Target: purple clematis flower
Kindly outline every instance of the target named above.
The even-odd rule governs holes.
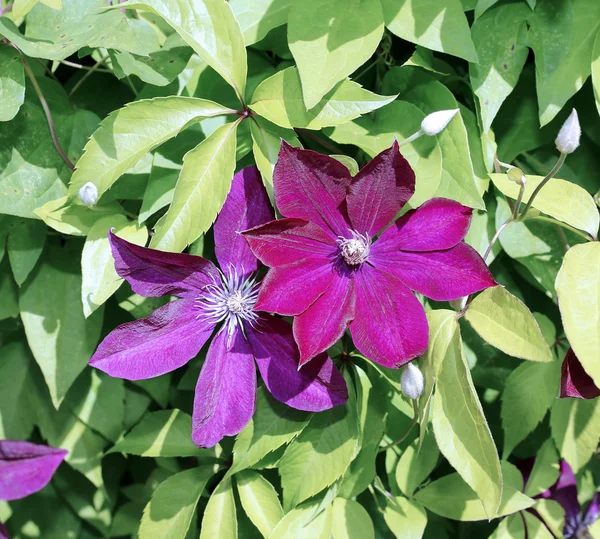
[[[254,254],[270,268],[258,296],[257,309],[295,317],[293,325],[294,335],[300,350],[300,364],[305,363],[334,344],[349,327],[355,346],[365,356],[387,367],[398,367],[423,354],[428,346],[428,326],[423,307],[410,290],[440,301],[457,299],[496,284],[483,260],[476,251],[462,241],[469,228],[472,210],[454,201],[440,198],[429,200],[416,210],[411,210],[385,230],[415,191],[415,176],[410,166],[400,153],[397,143],[374,158],[354,177],[335,159],[315,152],[292,147],[283,142],[274,173],[274,190],[278,209],[287,217],[243,232]],[[383,230],[378,239],[374,241],[374,236]]]
[[[595,384],[591,377],[587,374],[580,362],[570,347],[563,361],[561,371],[561,384],[559,398],[569,398],[592,399],[600,396],[600,390]]]
[[[256,363],[266,386],[274,397],[294,408],[309,411],[321,411],[344,403],[348,396],[344,379],[327,354],[321,354],[306,372],[298,370],[299,353],[293,339],[291,326],[280,319],[257,311],[255,304],[261,286],[253,275],[259,268],[259,263],[238,231],[267,222],[273,218],[273,211],[256,167],[249,167],[235,175],[230,193],[214,225],[215,251],[222,271],[206,259],[186,254],[169,253],[137,246],[109,233],[117,273],[128,281],[135,292],[146,297],[174,295],[180,298],[156,310],[150,317],[123,324],[114,330],[104,339],[91,359],[89,364],[113,376],[133,380],[152,378],[179,368],[196,356],[216,327],[220,326],[209,348],[196,388],[193,413],[193,442],[202,447],[212,447],[225,436],[235,435],[245,427],[254,413],[256,392]]]

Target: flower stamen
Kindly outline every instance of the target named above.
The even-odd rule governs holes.
[[[371,239],[366,235],[361,234],[353,229],[351,232],[352,238],[346,238],[342,236],[338,236],[337,243],[340,248],[340,253],[344,261],[351,266],[356,266],[361,264],[367,260],[369,256],[371,244]]]

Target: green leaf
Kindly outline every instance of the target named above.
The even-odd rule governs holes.
[[[337,498],[333,501],[332,508],[332,535],[333,539],[375,539],[375,533],[373,523],[369,514],[362,505],[355,501],[342,498]]]
[[[152,167],[148,181],[138,219],[140,224],[144,222],[161,209],[167,206],[172,202],[175,187],[181,168],[181,164],[168,160],[156,152],[153,160]]]
[[[0,121],[7,121],[11,120],[15,117],[25,98],[25,86],[24,69],[18,51],[12,47],[4,44],[0,44]]]
[[[384,26],[380,0],[335,0],[328,2],[321,2],[317,0],[305,0],[292,4],[288,20],[288,40],[290,49],[296,62],[302,85],[304,101],[307,110],[315,107],[328,92],[339,82],[351,74],[373,55],[382,38]]]
[[[527,537],[532,537],[536,539],[553,539],[553,535],[548,529],[544,523],[536,516],[528,512],[524,512],[522,515],[525,521],[525,525]]]
[[[592,81],[594,90],[594,94],[597,110],[600,115],[600,29],[596,36],[592,56],[592,60],[591,71]]]
[[[563,263],[556,280],[556,287],[563,324],[569,342],[588,375],[592,377],[596,385],[600,385],[600,364],[598,360],[598,350],[600,350],[600,318],[597,314],[600,310],[600,274],[597,270],[600,266],[600,242],[590,242],[585,244],[573,246],[566,254]]]
[[[471,32],[479,62],[470,64],[469,73],[472,87],[479,100],[483,130],[488,131],[501,105],[516,85],[528,56],[526,20],[531,15],[531,11],[524,3],[511,3],[500,5],[488,11],[473,24]]]
[[[551,362],[553,357],[549,347],[541,332],[539,325],[526,305],[500,285],[485,290],[472,301],[465,314],[466,319],[480,336],[490,344],[512,356],[532,361],[545,362]]]
[[[183,457],[205,455],[212,452],[198,447],[191,441],[192,417],[179,410],[175,409],[148,413],[122,440],[110,449],[109,453],[118,452],[148,457]]]
[[[239,472],[236,476],[236,481],[240,500],[246,514],[263,536],[267,538],[284,515],[277,493],[269,481],[255,471],[247,470]]]
[[[292,0],[230,0],[229,3],[240,26],[246,46],[249,46],[260,41],[273,29],[286,24]]]
[[[30,219],[22,219],[13,219],[9,226],[7,241],[7,248],[8,256],[15,280],[20,287],[23,284],[37,263],[42,253],[46,240],[46,226],[41,221]]]
[[[401,38],[433,50],[457,56],[471,62],[477,62],[478,58],[471,36],[468,22],[463,10],[460,0],[439,0],[435,2],[424,2],[420,0],[405,0],[399,3],[392,0],[382,0],[383,9],[386,27],[393,33]]]
[[[4,320],[8,318],[14,318],[19,316],[18,295],[18,289],[11,272],[8,260],[7,260],[2,264],[0,264],[0,320]]]
[[[436,480],[425,487],[416,494],[415,499],[431,511],[439,515],[456,520],[467,521],[487,520],[488,516],[475,492],[471,489],[457,473],[453,473]],[[521,493],[508,483],[504,483],[502,498],[496,517],[499,517],[525,510],[534,505],[535,501]]]
[[[166,251],[180,252],[209,229],[221,208],[230,189],[235,168],[236,132],[239,120],[220,127],[196,147],[184,156],[183,165],[175,189],[171,205],[164,217],[160,219],[156,226],[156,231],[151,240],[150,247]]]
[[[582,469],[588,462],[596,450],[600,439],[600,399],[587,400],[575,399],[556,399],[551,407],[550,423],[553,439],[562,458],[568,462],[575,473]]]
[[[503,455],[505,459],[509,456],[515,447],[531,433],[544,418],[547,412],[556,398],[559,386],[561,365],[557,360],[549,363],[521,363],[508,377],[502,396],[502,406],[501,411],[502,423],[505,434]]]
[[[174,28],[177,32],[200,57],[226,80],[235,90],[239,98],[243,101],[247,72],[247,60],[244,40],[238,23],[228,3],[224,0],[129,0],[123,7],[147,11],[159,15]]]
[[[347,79],[340,82],[315,106],[308,111],[305,106],[302,95],[302,89],[299,74],[297,68],[291,67],[279,72],[262,82],[255,90],[250,108],[273,123],[285,128],[305,128],[317,130],[325,127],[338,125],[380,108],[394,100],[396,96],[381,96],[365,90],[358,84]]]
[[[403,493],[408,497],[412,497],[417,488],[430,474],[434,469],[438,460],[439,453],[434,436],[430,434],[425,436],[422,445],[417,438],[402,454],[398,462],[395,474],[396,482]]]
[[[542,445],[535,457],[534,465],[526,485],[524,493],[531,497],[537,496],[555,484],[559,477],[560,471],[559,458],[552,439],[548,439]]]
[[[227,108],[212,102],[196,98],[171,96],[133,102],[109,115],[101,124],[85,147],[84,154],[76,164],[77,168],[72,177],[69,189],[71,196],[75,197],[82,186],[92,178],[100,196],[109,189],[118,178],[134,166],[150,151],[163,142],[173,137],[192,123],[200,119],[231,113]]]
[[[161,483],[155,491],[149,503],[145,507],[140,526],[139,537],[151,537],[167,539],[183,539],[186,535],[195,512],[195,508],[207,482],[213,474],[212,468],[208,466],[202,466],[180,472],[170,477]]]
[[[80,295],[81,283],[81,276],[79,272],[79,255],[68,245],[64,247],[49,244],[40,264],[20,291],[19,302],[21,316],[30,348],[44,375],[54,406],[58,407],[75,379],[87,364],[97,345],[101,331],[103,311],[99,310],[86,320],[83,315],[83,308]]]
[[[425,510],[419,502],[413,500],[409,500],[400,496],[397,496],[391,499],[387,499],[383,513],[384,518],[386,523],[396,538],[401,539],[421,539],[425,530],[427,523],[427,515]]]
[[[456,319],[453,324],[448,345],[440,367],[433,403],[433,431],[440,450],[465,481],[478,495],[489,518],[495,517],[501,501],[502,489],[502,478],[499,459],[496,448],[472,380],[469,369],[463,354],[460,332]]]
[[[106,216],[98,220],[90,229],[83,249],[81,261],[82,273],[82,287],[81,291],[84,315],[87,319],[96,309],[106,302],[119,287],[124,280],[118,276],[116,271],[108,237],[108,231],[112,229],[116,235],[134,244],[144,246],[148,236],[147,229],[129,221],[125,216],[117,214]]]
[[[211,496],[206,507],[202,521],[200,539],[237,539],[238,535],[236,508],[231,479],[225,477],[214,491]]]
[[[333,511],[331,505],[315,517],[315,509],[319,503],[317,500],[311,502],[307,502],[289,511],[285,516],[278,524],[270,535],[269,539],[305,539],[309,537],[312,539],[330,539],[333,527]]]
[[[519,514],[511,515],[502,520],[492,535],[490,535],[489,539],[525,539],[525,531],[524,518]]]
[[[541,520],[546,526],[551,533],[548,537],[561,537],[565,526],[565,508],[563,508],[559,502],[551,499],[539,498],[534,507],[535,511],[539,514]]]

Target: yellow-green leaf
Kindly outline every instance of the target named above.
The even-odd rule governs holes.
[[[427,524],[427,515],[425,510],[421,504],[414,500],[409,500],[400,496],[397,496],[391,499],[387,499],[383,513],[384,518],[386,523],[394,535],[398,539],[421,539]]]
[[[212,494],[205,509],[201,527],[200,539],[237,539],[238,535],[236,510],[231,478],[226,478],[221,481]]]
[[[241,502],[245,512],[248,517],[264,537],[267,538],[284,515],[277,493],[269,481],[262,476],[257,472],[250,470],[240,471],[236,476],[237,487]]]
[[[343,498],[336,498],[333,502],[333,514],[332,533],[333,539],[374,539],[375,535],[373,523],[369,514],[362,505],[353,500],[347,500]]]

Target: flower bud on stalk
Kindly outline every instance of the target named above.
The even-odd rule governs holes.
[[[580,143],[581,131],[577,113],[574,108],[571,113],[561,128],[555,141],[557,149],[563,154],[569,154],[575,151],[578,147]]]
[[[97,188],[94,183],[88,182],[79,189],[78,196],[82,203],[89,207],[93,206],[97,203],[98,199],[98,192]]]
[[[407,398],[416,399],[421,396],[424,388],[424,377],[418,367],[411,362],[406,365],[401,376],[401,391]]]
[[[421,124],[421,131],[428,136],[435,136],[445,129],[448,124],[460,110],[458,109],[442,110],[432,113],[425,117]]]
[[[516,167],[512,167],[507,171],[507,175],[508,179],[516,183],[521,185],[523,182],[524,178],[524,174],[522,170],[520,168]]]

